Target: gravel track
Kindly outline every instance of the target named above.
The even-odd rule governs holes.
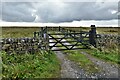
[[[117,65],[114,64],[114,65],[108,62],[106,62],[97,58],[94,57],[89,54],[85,53],[87,52],[82,52],[82,54],[86,55],[89,60],[90,60],[96,65],[102,68],[103,71],[96,76],[98,77],[111,78],[118,78],[119,74],[119,72],[118,72],[120,69]]]
[[[59,51],[56,51],[56,54],[58,58],[61,62],[61,78],[86,78],[90,76],[86,74],[84,70],[79,67],[77,66],[79,65],[77,65],[73,62],[67,59],[63,53]]]

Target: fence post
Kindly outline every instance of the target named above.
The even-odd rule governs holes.
[[[59,27],[59,32],[60,30],[60,25]]]
[[[74,33],[74,38],[76,34],[75,35],[75,31],[73,31]]]
[[[38,31],[37,34],[39,38],[40,33]]]
[[[83,41],[83,37],[81,32],[80,37],[80,42],[82,42]]]
[[[44,36],[45,48],[46,51],[49,51],[49,36],[47,32],[48,29],[47,26],[46,26],[44,34]]]
[[[43,27],[41,27],[41,37],[43,37]]]
[[[34,32],[34,38],[36,38],[36,32]]]
[[[96,47],[96,29],[95,25],[91,25],[91,30],[89,32],[89,43],[95,47]]]

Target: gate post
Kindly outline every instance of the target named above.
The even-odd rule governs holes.
[[[60,25],[59,27],[59,32],[60,30]]]
[[[47,26],[46,26],[44,34],[44,36],[45,48],[46,51],[49,51],[49,36],[47,32],[48,28],[47,30]]]
[[[89,43],[95,47],[96,47],[96,29],[95,25],[91,25],[91,30],[89,32]]]

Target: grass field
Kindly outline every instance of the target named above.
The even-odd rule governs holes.
[[[38,27],[3,27],[2,30],[2,36],[3,38],[12,37],[12,38],[15,37],[15,38],[20,37],[32,37],[33,36],[33,32],[35,31],[39,31],[41,29]],[[118,34],[119,30],[118,32],[119,28],[117,27],[112,27],[114,28],[108,27],[109,28],[102,27],[98,27],[97,29],[97,33],[110,34]],[[69,27],[71,28],[65,27],[70,30],[81,31],[89,31],[90,29],[90,27],[75,27],[77,28],[73,27]],[[53,29],[55,29],[54,27]]]
[[[2,37],[5,38],[13,38],[26,37],[33,37],[33,32],[38,31],[39,31],[39,28],[35,28],[31,27],[32,28],[20,27],[7,27],[9,28],[5,27],[7,28],[2,28]]]

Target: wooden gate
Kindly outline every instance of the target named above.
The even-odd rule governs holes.
[[[87,32],[88,31],[83,31],[77,32],[72,30],[66,29],[62,27],[57,27],[57,28],[54,32],[50,33],[49,32],[48,27],[43,28],[42,26],[41,30],[42,31],[38,33],[40,34],[39,36],[42,42],[41,44],[41,48],[47,50],[59,51],[64,50],[69,50],[84,49],[89,48],[90,44],[91,45],[95,47],[96,47],[96,40],[95,42],[96,38],[96,29],[95,25],[91,25],[91,30]],[[77,47],[81,45],[84,47]],[[61,47],[64,47],[64,49],[61,49]],[[69,41],[65,40],[68,39],[69,39]],[[36,34],[35,32],[35,36],[36,38]],[[49,29],[51,30],[50,27]],[[52,44],[54,45],[51,45]],[[57,48],[58,47],[60,48]],[[55,48],[57,49],[54,49]]]

